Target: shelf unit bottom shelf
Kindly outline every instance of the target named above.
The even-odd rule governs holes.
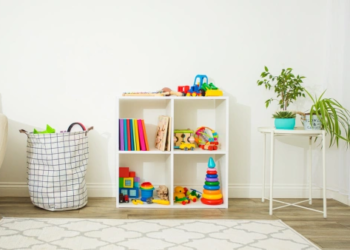
[[[149,209],[147,208],[154,209],[156,208],[163,209],[169,208],[174,209],[207,209],[224,208],[228,208],[228,206],[227,204],[215,205],[207,205],[200,202],[192,202],[189,204],[183,205],[179,203],[178,203],[171,205],[150,204],[136,205],[135,205],[131,203],[127,203],[119,204],[119,208],[131,208],[140,209],[140,208]]]

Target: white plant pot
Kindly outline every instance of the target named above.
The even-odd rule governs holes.
[[[305,115],[304,119],[302,116],[302,124],[304,125],[304,129],[307,130],[321,130],[322,128],[322,124],[321,122],[316,115],[313,115],[311,125],[310,122],[310,115],[308,114],[309,115]]]

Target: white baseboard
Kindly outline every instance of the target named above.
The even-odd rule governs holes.
[[[262,192],[262,185],[237,184],[229,184],[229,198],[261,198]],[[305,185],[274,185],[274,191],[273,196],[276,198],[307,198],[309,193],[308,187]],[[29,197],[27,183],[21,182],[0,182],[0,197]],[[88,193],[89,197],[115,197],[115,193],[116,187],[112,184],[88,183],[87,185]],[[327,198],[331,198],[341,202],[347,205],[350,205],[350,200],[347,195],[339,194],[338,192],[328,189],[327,192]],[[322,198],[322,189],[317,187],[313,187],[312,192],[313,198]],[[265,193],[265,197],[269,197],[269,190],[266,186]],[[196,187],[200,190],[201,187]]]

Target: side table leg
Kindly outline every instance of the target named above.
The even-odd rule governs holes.
[[[264,138],[263,143],[264,143],[263,148],[263,178],[262,195],[262,202],[266,201],[265,200],[264,195],[265,197],[265,177],[266,161],[266,133],[263,133]]]
[[[272,129],[271,134],[271,144],[270,161],[270,192],[269,209],[269,214],[272,215],[273,213],[273,183],[274,159],[274,132]]]
[[[325,132],[323,129],[322,134],[322,139],[323,143],[322,147],[323,163],[323,206],[324,218],[327,218],[327,208],[326,191],[326,159],[325,155],[326,151],[326,139]]]
[[[312,202],[312,138],[310,135],[309,142],[309,203],[311,206]]]

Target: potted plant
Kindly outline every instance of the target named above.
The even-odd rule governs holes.
[[[344,140],[349,146],[350,142],[350,112],[345,108],[336,100],[332,98],[323,98],[326,91],[323,92],[320,97],[315,96],[315,99],[306,89],[305,91],[312,101],[313,103],[309,111],[311,112],[303,114],[302,119],[304,126],[305,130],[312,129],[324,129],[330,136],[330,146],[334,145],[335,142],[338,147],[339,143],[339,139]]]
[[[295,101],[299,97],[305,97],[304,89],[301,85],[303,82],[304,76],[295,76],[292,72],[292,68],[282,69],[280,75],[276,76],[272,75],[269,71],[265,65],[265,70],[261,74],[262,79],[257,81],[258,86],[263,85],[265,86],[265,88],[270,90],[272,86],[273,87],[278,99],[271,98],[265,101],[266,108],[270,105],[272,101],[277,100],[280,107],[283,111],[286,111],[289,105]],[[295,123],[295,114],[288,114],[291,112],[281,113],[277,112],[273,117],[275,118],[275,125],[276,129],[294,129]],[[289,119],[289,122],[283,122],[277,121],[278,125],[276,127],[276,119]],[[290,127],[293,122],[292,120],[294,120],[293,128]],[[271,85],[275,83],[276,81],[275,85]]]
[[[292,112],[288,111],[277,111],[274,115],[273,113],[273,118],[275,118],[275,125],[276,129],[280,129],[293,130],[295,126],[295,120],[296,114]]]

